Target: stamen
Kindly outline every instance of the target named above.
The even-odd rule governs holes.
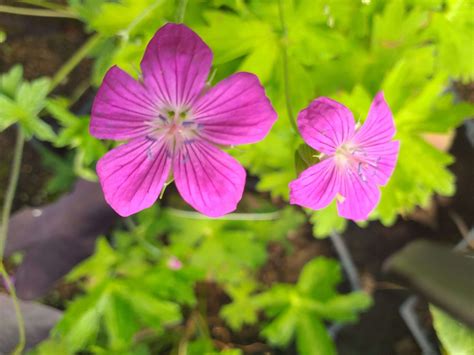
[[[149,147],[146,152],[147,156],[148,159],[151,160],[153,159],[153,154],[150,147]]]
[[[364,183],[365,181],[366,183],[367,179],[363,172],[362,171],[362,164],[364,163],[360,162],[358,164],[358,174],[360,178],[361,178]]]
[[[192,121],[182,121],[182,125],[185,127],[188,127],[194,125],[192,124],[196,124]]]

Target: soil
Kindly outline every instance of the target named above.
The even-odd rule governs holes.
[[[408,243],[419,238],[423,238],[454,244],[462,238],[459,228],[453,221],[453,214],[469,227],[474,226],[474,205],[468,196],[474,196],[474,154],[463,127],[458,129],[451,151],[457,160],[450,168],[457,177],[457,194],[449,199],[436,197],[429,211],[418,211],[410,217],[416,220],[400,219],[392,228],[386,228],[375,222],[363,229],[351,224],[343,236],[362,278],[364,288],[373,294],[376,305],[363,315],[357,324],[344,327],[337,336],[337,344],[340,354],[350,355],[357,354],[398,354],[408,355],[421,353],[412,336],[399,314],[400,304],[412,293],[393,284],[382,271],[382,265],[387,258]],[[41,75],[52,75],[86,39],[81,23],[73,20],[33,18],[20,16],[0,14],[0,28],[7,31],[7,41],[0,46],[0,72],[4,72],[17,63],[23,64],[26,78],[33,79]],[[329,240],[317,240],[312,237],[309,224],[290,237],[294,250],[291,256],[279,245],[269,245],[269,261],[260,272],[260,279],[266,283],[296,281],[300,270],[307,261],[319,255],[337,256]],[[210,332],[219,347],[224,348],[232,344],[240,347],[247,353],[261,354],[272,350],[258,336],[258,327],[248,327],[237,333],[231,331],[218,316],[220,307],[229,301],[227,295],[214,284],[200,284],[197,289],[199,295],[206,295],[207,320]],[[26,144],[19,185],[14,208],[26,205],[40,205],[50,198],[44,188],[51,174],[42,167],[39,155],[31,146]],[[1,190],[7,183],[15,130],[9,129],[0,135],[0,203],[5,192]],[[58,88],[57,94],[70,94],[78,84],[88,77],[91,63],[85,61],[72,74],[68,82]],[[431,330],[431,321],[425,303],[421,302],[419,313],[427,331]],[[464,98],[474,99],[474,86],[456,85]],[[71,294],[60,287],[52,292],[57,297],[70,298]],[[281,352],[289,355],[297,352],[291,348]],[[341,289],[349,290],[346,283]],[[12,3],[0,0],[2,4]]]
[[[7,14],[0,14],[0,30],[5,30],[7,34],[7,40],[0,45],[0,73],[7,72],[14,64],[22,64],[24,71],[24,77],[29,80],[35,79],[41,76],[53,76],[61,66],[87,38],[80,22],[74,20],[20,16]],[[42,165],[38,152],[30,145],[26,143],[21,169],[21,176],[19,181],[18,192],[15,197],[14,209],[24,205],[37,206],[42,204],[51,199],[44,187],[51,175]],[[8,182],[12,152],[15,140],[15,129],[11,128],[0,134],[0,203],[3,203],[4,191]],[[76,85],[89,77],[90,62],[86,60],[73,71],[68,81],[59,86],[54,93],[60,95],[66,95],[72,93]],[[0,0],[0,4],[13,5],[15,1],[8,1]]]

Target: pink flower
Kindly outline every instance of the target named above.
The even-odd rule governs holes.
[[[167,262],[167,267],[172,270],[180,270],[182,267],[183,266],[182,263],[177,257],[173,256],[169,258]]]
[[[354,220],[364,220],[376,206],[380,198],[379,185],[385,185],[392,174],[396,164],[399,148],[399,141],[392,141],[395,131],[392,113],[384,99],[383,93],[379,92],[375,97],[370,108],[366,121],[360,128],[356,129],[352,113],[340,103],[324,97],[314,100],[309,107],[300,112],[298,116],[298,126],[304,140],[313,148],[323,153],[323,157],[319,163],[302,172],[298,178],[290,183],[290,203],[316,210],[324,208],[336,197],[338,212],[342,217]]]
[[[173,173],[176,186],[183,199],[197,210],[209,216],[216,217],[233,211],[242,197],[246,175],[244,168],[232,157],[219,149],[217,145],[237,145],[257,142],[264,138],[276,119],[276,115],[257,77],[249,73],[235,73],[211,88],[205,87],[212,61],[212,51],[195,33],[184,25],[166,24],[155,35],[148,45],[141,63],[142,77],[138,82],[122,70],[114,66],[107,73],[94,101],[91,118],[90,131],[96,138],[129,141],[109,152],[97,163],[97,171],[106,200],[119,215],[127,216],[149,207],[156,201],[167,179]]]

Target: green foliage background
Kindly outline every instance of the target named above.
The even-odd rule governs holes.
[[[356,119],[363,121],[376,91],[383,90],[394,115],[401,147],[398,165],[389,184],[382,189],[382,200],[371,218],[392,225],[398,216],[409,213],[416,206],[426,206],[433,194],[452,195],[455,191],[455,179],[447,168],[453,161],[451,154],[439,150],[426,140],[426,133],[448,134],[474,113],[473,105],[456,100],[451,81],[471,82],[474,78],[474,18],[470,0],[291,0],[281,1],[259,0],[188,0],[184,22],[201,35],[214,52],[213,84],[236,71],[248,71],[258,74],[280,118],[266,139],[256,145],[233,148],[229,151],[258,179],[257,190],[270,193],[274,200],[288,201],[288,182],[296,177],[300,155],[308,149],[290,123],[317,96],[327,96],[342,102],[352,110]],[[262,285],[255,273],[267,261],[267,243],[278,242],[289,248],[286,236],[310,219],[315,237],[324,237],[334,230],[343,231],[347,222],[338,216],[334,204],[321,211],[304,213],[290,207],[275,211],[275,207],[265,201],[240,220],[209,220],[168,208],[155,207],[142,212],[125,227],[119,227],[112,237],[99,239],[95,255],[71,272],[68,279],[82,285],[85,294],[72,302],[49,340],[35,350],[36,354],[65,354],[84,351],[100,354],[153,354],[170,349],[179,354],[211,354],[217,351],[202,320],[202,303],[196,296],[194,285],[202,281],[218,283],[232,299],[219,314],[235,331],[245,325],[259,323],[262,328],[261,336],[274,346],[285,347],[294,341],[301,354],[333,354],[335,349],[323,321],[347,322],[357,320],[357,313],[370,306],[370,298],[362,293],[338,294],[335,288],[342,278],[338,264],[333,260],[318,258],[304,266],[297,284]],[[88,134],[89,116],[76,116],[68,110],[72,100],[48,95],[57,80],[38,79],[30,83],[23,80],[21,68],[16,67],[0,78],[0,131],[17,122],[28,136],[52,142],[56,147],[68,147],[73,153],[71,169],[79,176],[95,180],[94,163],[108,149],[108,143],[98,141]],[[91,37],[89,54],[94,60],[91,84],[98,87],[108,68],[115,63],[136,77],[139,73],[139,64],[147,43],[162,24],[175,21],[179,3],[171,0],[69,0],[69,6],[63,10],[80,18]],[[61,128],[57,133],[39,117],[46,111],[57,120]],[[180,270],[171,270],[167,263],[176,257],[184,264]],[[238,354],[240,350],[230,349],[222,353]],[[442,322],[442,315],[436,315],[436,323]],[[62,187],[56,179],[55,188]]]

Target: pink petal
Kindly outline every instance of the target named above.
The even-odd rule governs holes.
[[[355,125],[352,113],[343,105],[335,101],[325,97],[321,97],[313,101],[310,106],[300,112],[297,121],[299,130],[305,142],[313,148],[321,152],[328,154],[334,153],[339,146],[352,137]]]
[[[170,170],[171,162],[166,146],[161,140],[152,140],[145,138],[138,138],[126,144],[120,146],[112,150],[99,160],[97,166],[97,171],[102,188],[107,202],[118,214],[125,217],[140,211],[151,206],[157,199],[168,176]]]
[[[372,103],[366,120],[360,129],[354,134],[353,141],[357,144],[363,146],[377,145],[385,143],[391,140],[395,134],[395,129],[393,117],[389,107],[384,98],[383,92],[379,92],[375,97]]]
[[[293,181],[289,184],[290,192],[290,203],[298,205],[315,210],[321,209],[329,205],[336,195],[340,186],[340,174],[339,174],[333,158],[328,158],[313,166],[307,169],[300,174],[299,178]]]
[[[221,81],[196,102],[193,115],[195,119],[201,127],[201,135],[207,139],[217,144],[232,145],[252,143],[262,140],[269,131],[276,120],[277,115],[265,93],[264,89],[255,75],[242,72],[233,75]]]
[[[395,168],[398,156],[400,144],[400,141],[390,141],[382,144],[366,146],[361,148],[370,160],[376,163],[373,165],[365,165],[365,175],[372,176],[377,185],[385,186],[392,174]]]
[[[156,106],[148,93],[144,87],[125,72],[115,66],[109,69],[95,98],[92,109],[90,128],[90,133],[97,138],[119,140],[130,139],[142,135],[147,129],[146,122],[152,119],[156,116]]]
[[[212,61],[212,52],[196,33],[184,25],[169,23],[158,30],[148,45],[141,63],[145,86],[154,92],[156,99],[173,109],[186,107],[190,105],[201,92],[204,86],[210,70]]]
[[[373,209],[375,208],[380,199],[380,192],[374,180],[369,176],[361,177],[357,164],[347,165],[347,169],[340,169],[341,185],[339,193],[342,197],[337,203],[339,215],[345,218],[357,221],[365,220]]]
[[[175,157],[173,168],[176,187],[184,200],[201,213],[211,217],[218,217],[235,210],[238,203],[242,197],[245,183],[246,173],[242,166],[233,158],[229,155],[203,140],[187,141],[180,149]]]

